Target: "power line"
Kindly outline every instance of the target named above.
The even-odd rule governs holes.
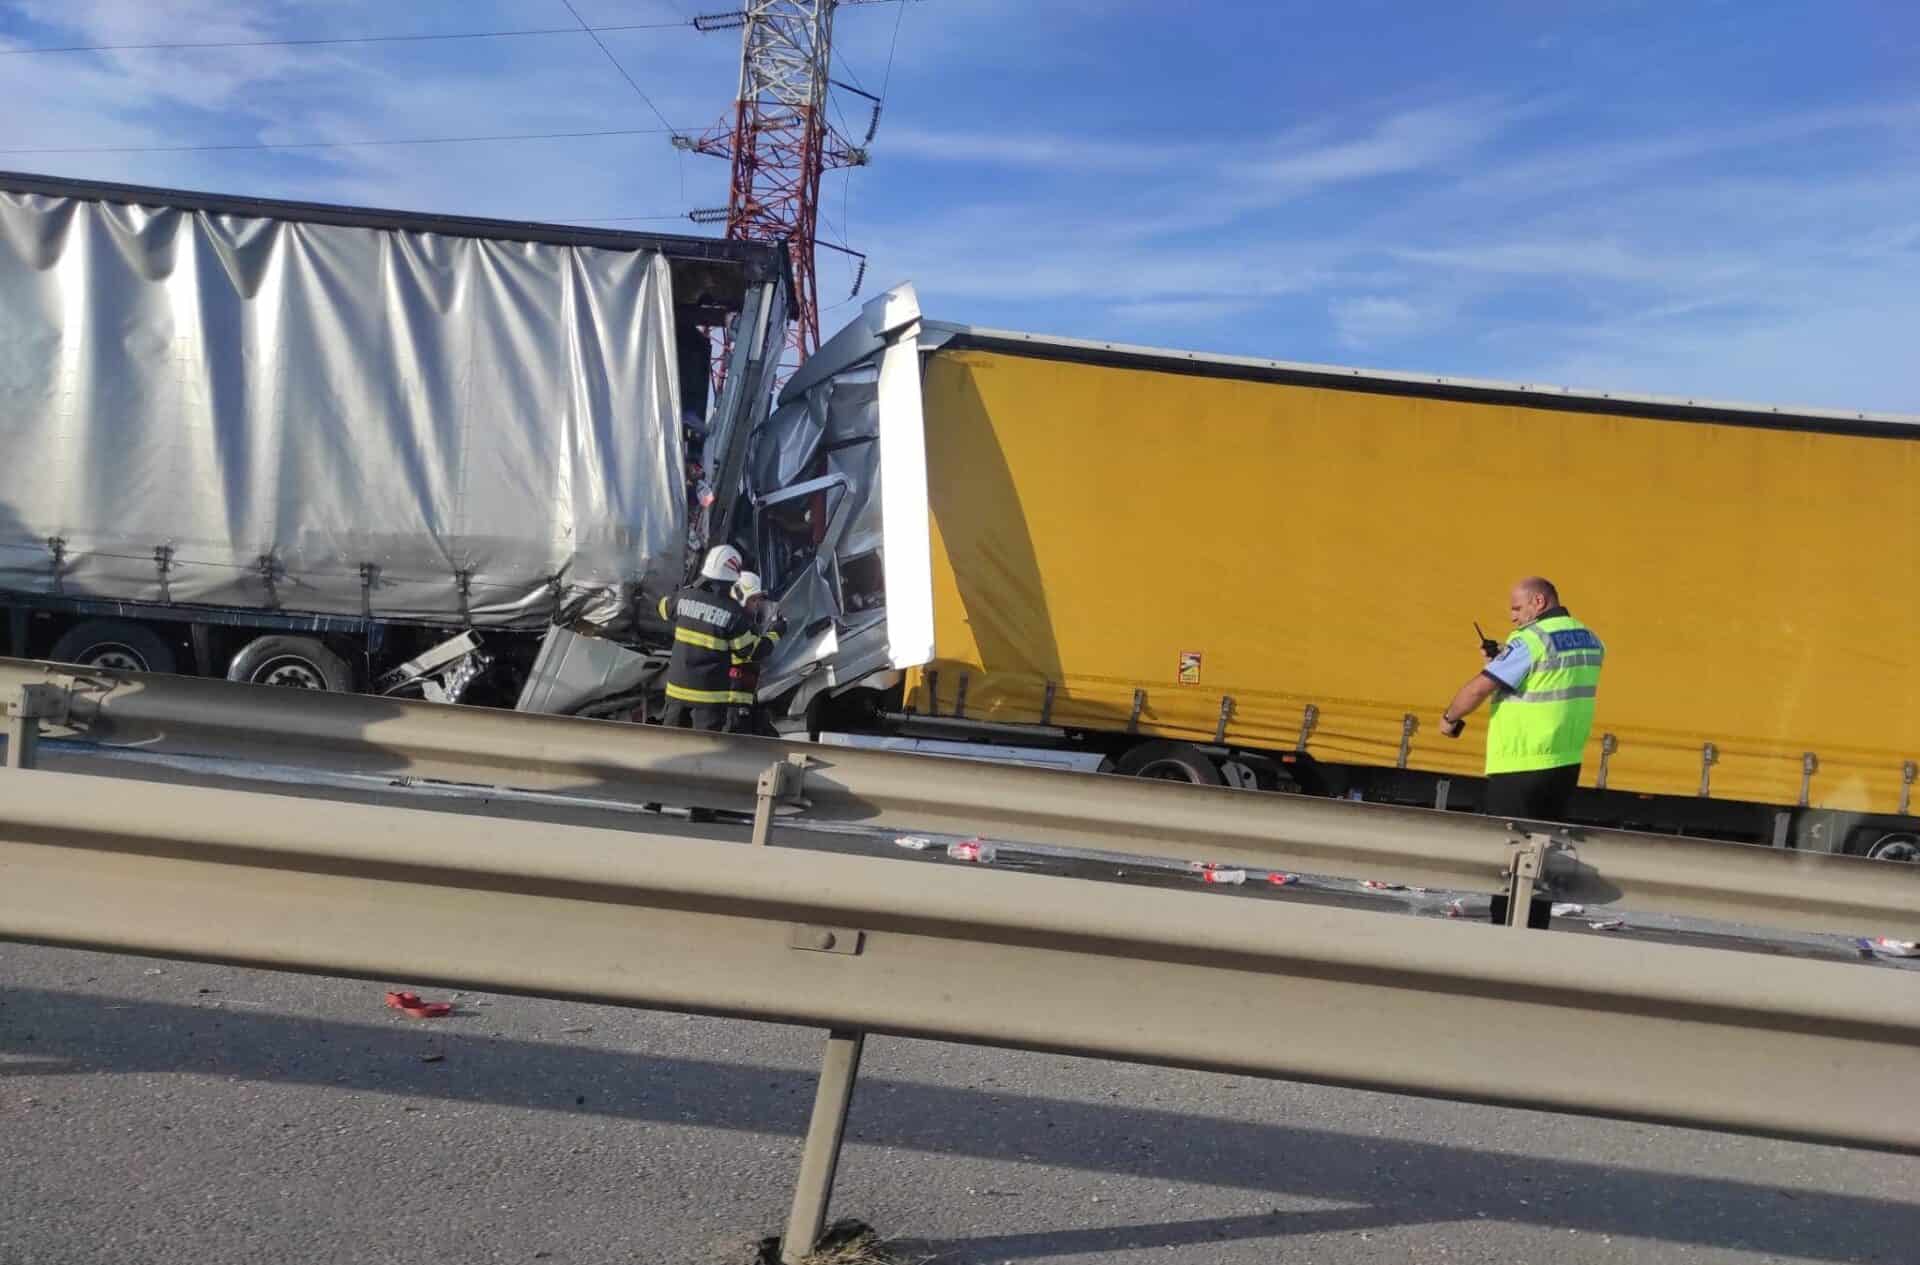
[[[896,12],[896,25],[892,36],[886,68],[883,78],[883,83],[879,96],[884,100],[888,89],[898,45],[900,32],[907,6],[902,2]]]
[[[672,131],[671,125],[658,108],[612,53],[593,28],[589,26],[574,7],[572,0],[562,0],[569,12],[573,15],[581,30],[586,32],[604,54],[608,60],[666,127]]]
[[[898,8],[881,89],[878,95],[868,92],[863,82],[836,48],[833,53],[851,82],[848,86],[871,101],[873,111],[867,132],[867,141],[871,141],[877,129],[890,81],[906,6],[902,1]],[[842,242],[850,240],[850,202],[853,170],[849,168],[844,172],[840,234]],[[860,270],[856,275],[853,294],[825,310],[831,312],[853,301],[858,295],[859,279],[864,276],[864,255]],[[835,104],[843,129],[847,127],[847,121],[836,100]]]
[[[0,148],[0,155],[32,155],[286,150],[452,144],[671,134],[678,129],[645,128],[560,132],[314,142],[62,147]]]
[[[851,82],[855,89],[862,92],[866,91],[864,83],[843,56],[840,49],[837,45],[833,51],[833,55],[842,72]]]
[[[117,51],[189,50],[365,44],[576,35],[584,28],[587,33],[682,28],[691,28],[691,21],[609,25],[595,28],[581,27],[540,28],[452,33],[254,40],[165,42],[0,48],[0,56]]]
[[[538,217],[540,222],[579,224],[684,221],[689,218],[687,212],[671,214],[609,217]]]

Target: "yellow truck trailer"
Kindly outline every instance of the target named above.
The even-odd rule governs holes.
[[[1072,753],[1124,773],[1467,808],[1479,802],[1483,723],[1455,741],[1440,733],[1440,709],[1481,663],[1474,621],[1504,638],[1506,592],[1521,575],[1546,574],[1609,650],[1575,814],[1580,820],[1910,858],[1920,851],[1913,791],[1920,751],[1920,419],[1608,395],[1116,346],[921,322],[910,292],[877,302],[790,385],[759,455],[756,465],[763,563],[811,630],[768,683],[815,727],[895,739]],[[804,414],[816,448],[803,453],[790,428]]]

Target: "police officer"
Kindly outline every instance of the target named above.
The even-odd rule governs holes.
[[[667,674],[665,725],[711,731],[724,730],[730,709],[741,699],[730,677],[735,655],[751,652],[757,640],[751,615],[731,592],[743,569],[739,551],[723,544],[710,550],[704,561],[699,581],[660,601],[660,616],[674,624],[674,643]]]
[[[1591,730],[1605,650],[1597,636],[1567,612],[1554,585],[1542,577],[1520,580],[1510,595],[1510,617],[1516,629],[1502,648],[1486,644],[1487,667],[1463,685],[1441,715],[1442,732],[1456,739],[1465,729],[1465,718],[1484,701],[1492,699],[1486,746],[1487,792],[1484,811],[1489,815],[1528,820],[1563,821],[1578,781],[1583,752]]]
[[[762,663],[776,650],[786,629],[786,621],[779,613],[777,604],[767,596],[756,573],[744,570],[732,591],[733,596],[750,613],[758,639],[745,653],[735,652],[731,673],[736,702],[730,710],[727,725],[728,732],[753,733],[771,737],[778,735],[766,721],[757,704],[757,692]]]

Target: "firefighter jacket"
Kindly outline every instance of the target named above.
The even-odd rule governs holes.
[[[718,581],[692,585],[659,602],[660,617],[674,623],[674,642],[667,677],[666,693],[668,698],[695,705],[729,705],[753,702],[752,691],[742,692],[732,679],[732,669],[739,656],[751,655],[758,641],[751,614],[728,593],[728,586]]]

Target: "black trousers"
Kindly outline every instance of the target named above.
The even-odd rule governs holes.
[[[690,727],[700,731],[719,732],[726,728],[730,709],[725,705],[712,705],[692,704],[680,700],[669,698],[661,722],[666,727],[681,728]]]
[[[1565,821],[1573,792],[1577,788],[1581,765],[1573,764],[1545,770],[1489,775],[1483,813],[1496,817],[1557,822]]]

